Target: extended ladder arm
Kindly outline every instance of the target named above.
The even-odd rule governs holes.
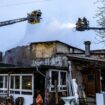
[[[41,18],[41,14],[42,14],[40,10],[35,10],[37,11],[32,11],[31,13],[27,14],[27,17],[23,18],[15,19],[6,21],[0,22],[0,27],[13,24],[24,21],[28,20],[28,23],[34,24],[39,23]]]
[[[92,30],[105,30],[105,27],[76,27],[76,30],[79,31]]]
[[[89,25],[89,21],[84,17],[83,19],[79,18],[78,19],[77,23],[76,24],[76,30],[79,31],[92,30],[105,30],[105,27],[90,27]]]
[[[13,24],[24,21],[28,20],[28,18],[21,18],[19,19],[10,20],[6,21],[0,22],[0,27]]]

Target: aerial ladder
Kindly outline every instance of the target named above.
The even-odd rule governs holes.
[[[105,30],[105,27],[91,27],[89,26],[89,22],[84,16],[83,19],[79,18],[78,19],[76,23],[76,30],[79,31],[92,30]]]
[[[24,21],[28,20],[28,23],[33,24],[40,23],[41,15],[42,14],[40,10],[34,10],[36,11],[32,11],[32,12],[27,14],[27,17],[16,19],[6,21],[0,22],[0,27],[13,24]]]

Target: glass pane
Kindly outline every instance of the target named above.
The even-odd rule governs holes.
[[[31,95],[32,95],[32,92],[22,92],[22,94]]]
[[[19,76],[15,76],[15,89],[19,89],[20,87],[20,77]]]
[[[14,76],[11,76],[11,81],[10,88],[13,89],[14,87]]]
[[[11,94],[14,94],[14,91],[10,91]]]
[[[32,76],[22,76],[22,89],[32,89]]]
[[[0,90],[0,93],[3,93],[3,90]]]
[[[52,79],[52,84],[53,86],[56,79],[58,83],[58,71],[52,71],[52,77],[51,75]]]
[[[60,90],[67,90],[67,87],[61,87]]]
[[[7,82],[8,84],[7,76],[5,76],[5,88],[7,88]]]
[[[0,88],[3,88],[3,76],[0,76]]]
[[[61,72],[61,79],[60,77],[61,81],[60,84],[62,85],[66,85],[66,72]]]
[[[15,94],[20,94],[20,91],[15,91],[14,90]]]
[[[93,74],[89,74],[88,77],[88,81],[93,81],[94,79],[94,75]]]
[[[5,93],[7,93],[7,91],[2,91]]]
[[[51,88],[51,91],[55,91],[55,88]]]

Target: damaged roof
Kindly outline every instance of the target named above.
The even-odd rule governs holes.
[[[34,42],[29,45],[37,44],[42,43],[40,44],[47,43],[61,43],[69,47],[73,48],[83,51],[85,51],[81,49],[70,45],[64,42],[62,42],[58,40],[54,40],[50,41],[46,41]]]
[[[105,64],[105,59],[101,59],[92,57],[81,56],[75,55],[69,55],[71,54],[67,55],[67,56],[70,60],[74,60],[85,61],[93,61],[104,62]]]

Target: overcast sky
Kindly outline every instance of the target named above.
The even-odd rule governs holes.
[[[97,41],[96,38],[97,37],[95,32],[93,31],[89,31],[79,32],[74,29],[76,28],[71,28],[76,22],[79,16],[80,17],[86,17],[90,22],[91,26],[97,26],[95,17],[94,19],[97,10],[95,2],[97,0],[1,0],[0,3],[0,21],[2,21],[26,17],[28,12],[29,14],[31,11],[40,9],[42,12],[42,16],[41,23],[33,25],[27,23],[27,21],[19,23],[13,24],[15,25],[10,25],[2,27],[0,27],[0,49],[1,51],[5,51],[14,47],[29,44],[32,42],[44,41],[55,40],[59,40],[71,45],[84,49],[84,47],[83,42],[87,40],[92,41],[91,49],[96,49],[103,48],[105,47],[101,44],[96,44]]]

